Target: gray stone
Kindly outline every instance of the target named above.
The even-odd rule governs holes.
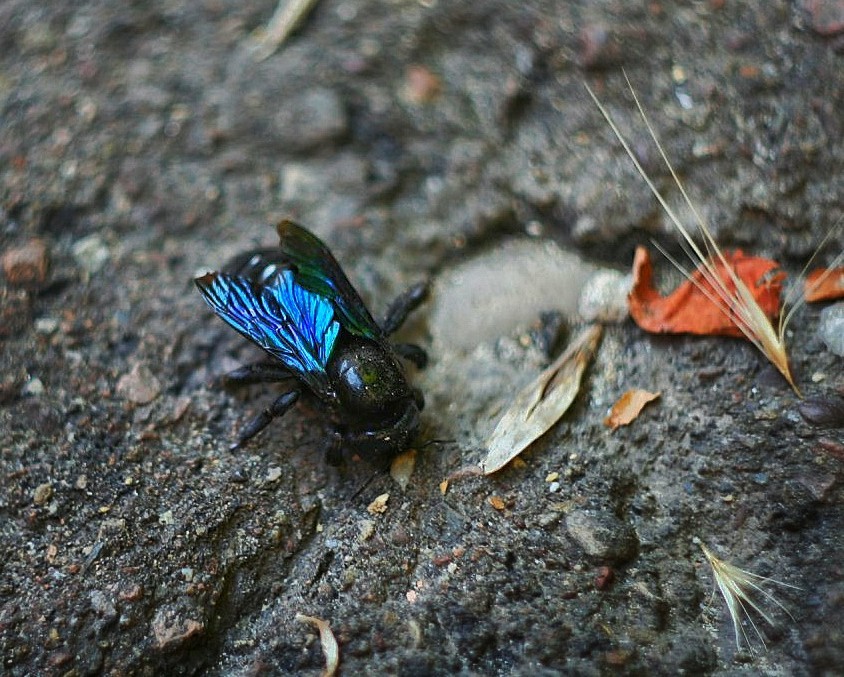
[[[604,511],[586,510],[577,510],[570,513],[566,518],[566,526],[571,536],[583,549],[587,554],[600,560],[618,563],[631,559],[636,553],[638,541],[635,531],[632,526],[620,520],[610,513]]]

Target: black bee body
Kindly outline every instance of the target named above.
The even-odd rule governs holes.
[[[234,447],[242,445],[297,402],[303,391],[313,394],[335,421],[335,443],[328,460],[337,462],[340,446],[345,444],[365,456],[393,455],[407,447],[418,431],[423,399],[420,392],[408,384],[399,355],[422,367],[428,358],[422,348],[409,344],[392,345],[387,339],[403,322],[409,313],[427,297],[427,284],[415,285],[392,303],[382,324],[376,323],[328,249],[315,235],[287,220],[278,225],[280,244],[277,249],[260,249],[238,256],[223,272],[206,274],[195,281],[207,302],[224,321],[266,351],[272,360],[242,368],[228,375],[229,384],[286,381],[290,387],[245,427]]]

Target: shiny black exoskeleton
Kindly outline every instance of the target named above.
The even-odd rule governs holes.
[[[233,448],[239,447],[296,404],[304,388],[311,392],[335,420],[335,443],[329,453],[329,462],[338,462],[343,443],[364,455],[376,456],[391,455],[406,448],[418,431],[423,399],[420,392],[408,384],[399,355],[423,368],[428,358],[422,348],[412,344],[391,344],[387,339],[427,297],[427,284],[417,284],[392,302],[382,323],[376,322],[326,246],[313,234],[288,220],[278,224],[279,248],[257,250],[240,255],[221,272],[209,273],[194,280],[207,302],[224,321],[266,351],[272,359],[240,368],[226,377],[229,384],[284,382],[287,389],[266,409],[245,426]]]

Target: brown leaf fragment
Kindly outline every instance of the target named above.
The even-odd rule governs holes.
[[[844,266],[840,266],[836,268],[822,268],[812,271],[806,278],[804,284],[804,297],[807,302],[813,302],[839,299],[844,297]]]
[[[614,404],[609,414],[604,420],[604,424],[614,430],[621,426],[629,424],[638,417],[644,407],[650,402],[660,397],[660,393],[654,393],[640,389],[630,389],[623,394]]]
[[[296,621],[309,624],[315,627],[319,633],[321,646],[326,660],[326,666],[323,672],[321,673],[322,677],[332,677],[336,674],[339,664],[339,649],[337,641],[327,621],[318,618],[297,613],[295,617]]]
[[[571,405],[579,391],[583,374],[598,345],[602,331],[600,325],[590,325],[575,338],[567,350],[535,379],[517,394],[511,405],[502,416],[486,443],[488,453],[480,466],[486,476],[501,469],[555,424]]]

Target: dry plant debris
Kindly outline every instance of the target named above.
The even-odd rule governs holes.
[[[415,468],[417,453],[415,449],[409,449],[394,458],[391,463],[390,470],[390,477],[404,490],[408,486],[410,479]]]
[[[390,494],[388,493],[384,493],[375,498],[367,507],[368,512],[373,515],[383,514],[387,509],[387,505]]]
[[[660,393],[654,393],[641,389],[630,389],[623,394],[615,403],[611,409],[609,415],[605,418],[604,423],[613,430],[621,426],[628,425],[638,417],[644,407],[649,403],[660,397]]]
[[[480,465],[484,475],[488,475],[502,468],[553,426],[571,405],[579,391],[583,374],[598,345],[602,331],[599,325],[590,325],[574,339],[569,348],[534,380],[518,393],[511,405],[503,415],[486,443],[488,453]]]
[[[815,270],[807,276],[804,282],[804,297],[805,301],[810,302],[836,300],[844,297],[844,266],[840,266],[836,268],[821,268]]]
[[[667,296],[662,296],[653,285],[653,273],[649,252],[643,247],[638,247],[634,256],[633,275],[634,282],[628,298],[630,315],[639,327],[651,333],[686,333],[702,335],[744,336],[739,311],[726,305],[708,278],[707,269],[715,271],[724,281],[725,288],[735,297],[736,288],[725,268],[727,265],[745,285],[767,317],[772,318],[778,314],[784,273],[776,272],[778,264],[767,259],[747,256],[739,250],[725,252],[722,260],[708,261],[691,273],[687,280]]]
[[[686,205],[694,216],[695,225],[691,229],[685,226],[646,172],[607,110],[589,86],[584,83],[589,94],[637,170],[680,235],[685,250],[707,284],[705,293],[713,293],[723,312],[729,314],[742,334],[769,359],[785,378],[796,394],[800,394],[790,370],[784,340],[786,326],[792,314],[781,315],[779,324],[776,330],[765,311],[759,304],[745,282],[741,279],[715,241],[708,226],[689,196],[667,156],[628,78],[627,83],[639,113],[662,159],[669,171]],[[700,284],[674,258],[668,257],[694,284]],[[693,236],[693,230],[701,237],[702,245],[696,243]]]
[[[300,614],[296,614],[295,619],[299,622],[310,624],[318,630],[322,648],[326,661],[326,666],[322,673],[322,677],[331,677],[336,674],[339,664],[339,649],[338,644],[328,622],[316,617]]]
[[[751,610],[774,628],[775,623],[770,613],[763,608],[765,600],[776,605],[791,617],[791,615],[783,604],[763,588],[761,584],[770,583],[794,589],[800,589],[793,586],[771,578],[761,576],[739,568],[719,558],[702,543],[699,544],[712,570],[716,584],[725,601],[733,626],[737,648],[741,649],[743,640],[749,651],[753,652],[752,645],[744,628],[744,619],[752,628],[764,648],[767,648],[762,634],[753,620]]]
[[[316,4],[317,0],[279,0],[276,10],[265,28],[256,30],[252,37],[254,44],[254,57],[256,61],[263,61],[273,54],[279,48]]]
[[[505,510],[506,504],[503,498],[497,495],[493,495],[488,498],[488,503],[496,510],[500,511]]]

